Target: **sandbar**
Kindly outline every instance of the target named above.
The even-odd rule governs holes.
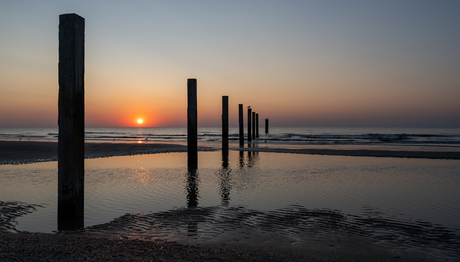
[[[392,150],[370,149],[343,149],[307,148],[298,149],[282,148],[259,148],[250,148],[240,149],[245,151],[264,152],[282,153],[301,154],[323,155],[338,156],[349,156],[372,157],[382,157],[405,158],[415,158],[438,159],[460,159],[460,152],[454,151],[433,151],[429,150],[425,151],[415,150]]]
[[[336,149],[324,148],[292,148],[250,147],[248,148],[234,148],[231,150],[236,150],[262,152],[268,152],[298,154],[329,155],[334,156],[385,157],[410,158],[443,159],[451,159],[456,160],[460,159],[460,151],[446,151],[420,150],[368,149],[364,148],[354,149],[346,149],[340,148]],[[9,164],[22,164],[51,161],[57,161],[57,142],[19,141],[0,141],[0,165]],[[179,144],[153,143],[154,142],[138,143],[85,143],[85,159],[95,158],[147,154],[174,152],[187,152],[187,146]],[[199,151],[212,150],[216,150],[216,148],[210,147],[199,147]]]
[[[56,142],[19,141],[0,141],[0,164],[22,164],[39,162],[54,161],[58,161],[58,143]],[[85,143],[85,159],[117,156],[161,153],[172,152],[186,152],[187,147],[183,145],[175,144],[153,143],[150,142],[146,143]]]

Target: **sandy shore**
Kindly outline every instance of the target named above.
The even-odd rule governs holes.
[[[126,240],[82,235],[64,234],[51,234],[35,233],[29,234],[17,233],[0,233],[0,261],[326,261],[324,260],[312,260],[307,257],[303,257],[290,253],[277,253],[259,250],[233,250],[222,248],[202,247],[195,245],[183,245],[172,242],[134,240]]]
[[[15,141],[0,141],[0,164],[20,164],[50,161],[57,161],[57,150],[58,146],[57,142]],[[186,152],[186,146],[175,144],[143,143],[85,143],[85,158],[93,158],[117,156],[147,154],[171,152]]]
[[[414,158],[441,159],[460,159],[460,152],[450,151],[391,150],[371,149],[359,149],[355,150],[345,149],[324,149],[312,148],[294,149],[257,147],[251,148],[244,148],[243,151],[273,152],[280,153],[310,154],[325,155],[357,156],[376,157],[391,157]],[[0,164],[21,164],[50,161],[57,161],[57,142],[14,141],[0,141]],[[186,152],[187,146],[176,144],[168,144],[152,143],[85,143],[85,158],[94,158],[131,155],[148,154],[171,152]],[[202,148],[198,150],[208,150],[213,148]]]
[[[243,150],[247,151],[268,152],[282,153],[303,154],[323,155],[340,156],[352,156],[375,157],[384,157],[407,158],[415,158],[438,159],[460,159],[460,152],[450,151],[438,151],[402,150],[398,150],[390,149],[392,150],[372,149],[321,149],[317,148],[307,149],[299,149],[277,148],[251,148]]]
[[[41,233],[10,233],[0,232],[0,261],[319,261],[371,261],[375,262],[382,261],[444,261],[416,251],[400,251],[395,253],[391,248],[380,246],[358,239],[353,240],[342,243],[343,247],[338,249],[332,245],[325,246],[324,240],[310,243],[307,249],[293,250],[271,246],[276,242],[266,240],[271,237],[251,233],[249,238],[238,241],[231,233],[220,238],[212,243],[206,245],[194,244],[182,244],[158,240],[126,239],[83,233],[51,234]]]

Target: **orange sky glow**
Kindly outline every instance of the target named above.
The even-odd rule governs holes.
[[[221,126],[221,96],[229,96],[230,126],[237,126],[238,104],[251,107],[260,114],[260,119],[269,118],[272,126],[361,126],[365,127],[386,126],[460,126],[460,53],[458,49],[460,26],[459,1],[439,2],[423,0],[414,5],[397,1],[344,3],[340,2],[293,2],[271,1],[261,3],[241,1],[222,2],[206,1],[192,5],[186,0],[179,4],[141,1],[135,5],[121,2],[111,5],[85,0],[80,2],[54,1],[43,3],[13,1],[8,3],[0,3],[2,31],[0,42],[0,127],[57,127],[58,96],[57,70],[58,52],[58,18],[60,14],[74,12],[85,18],[85,119],[87,127],[186,127],[187,78],[196,78],[198,83],[198,126]]]

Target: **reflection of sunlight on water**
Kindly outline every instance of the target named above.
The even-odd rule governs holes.
[[[144,186],[148,185],[148,184],[153,182],[155,179],[151,171],[143,167],[139,167],[141,168],[136,169],[134,173],[134,177],[135,176],[138,183],[143,185]]]

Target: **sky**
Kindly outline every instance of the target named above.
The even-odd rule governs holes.
[[[198,125],[204,127],[221,126],[222,95],[229,96],[230,126],[238,126],[238,105],[251,106],[261,119],[270,118],[270,126],[344,127],[460,127],[460,10],[460,1],[392,0],[306,1],[237,0],[127,1],[106,0],[90,1],[46,0],[40,1],[0,0],[0,127],[57,127],[58,107],[58,27],[60,14],[75,13],[85,18],[85,121],[87,127],[125,127],[129,126],[174,127],[186,126],[187,96],[187,78],[197,78],[198,100]],[[142,124],[136,122],[140,117],[144,120]]]

